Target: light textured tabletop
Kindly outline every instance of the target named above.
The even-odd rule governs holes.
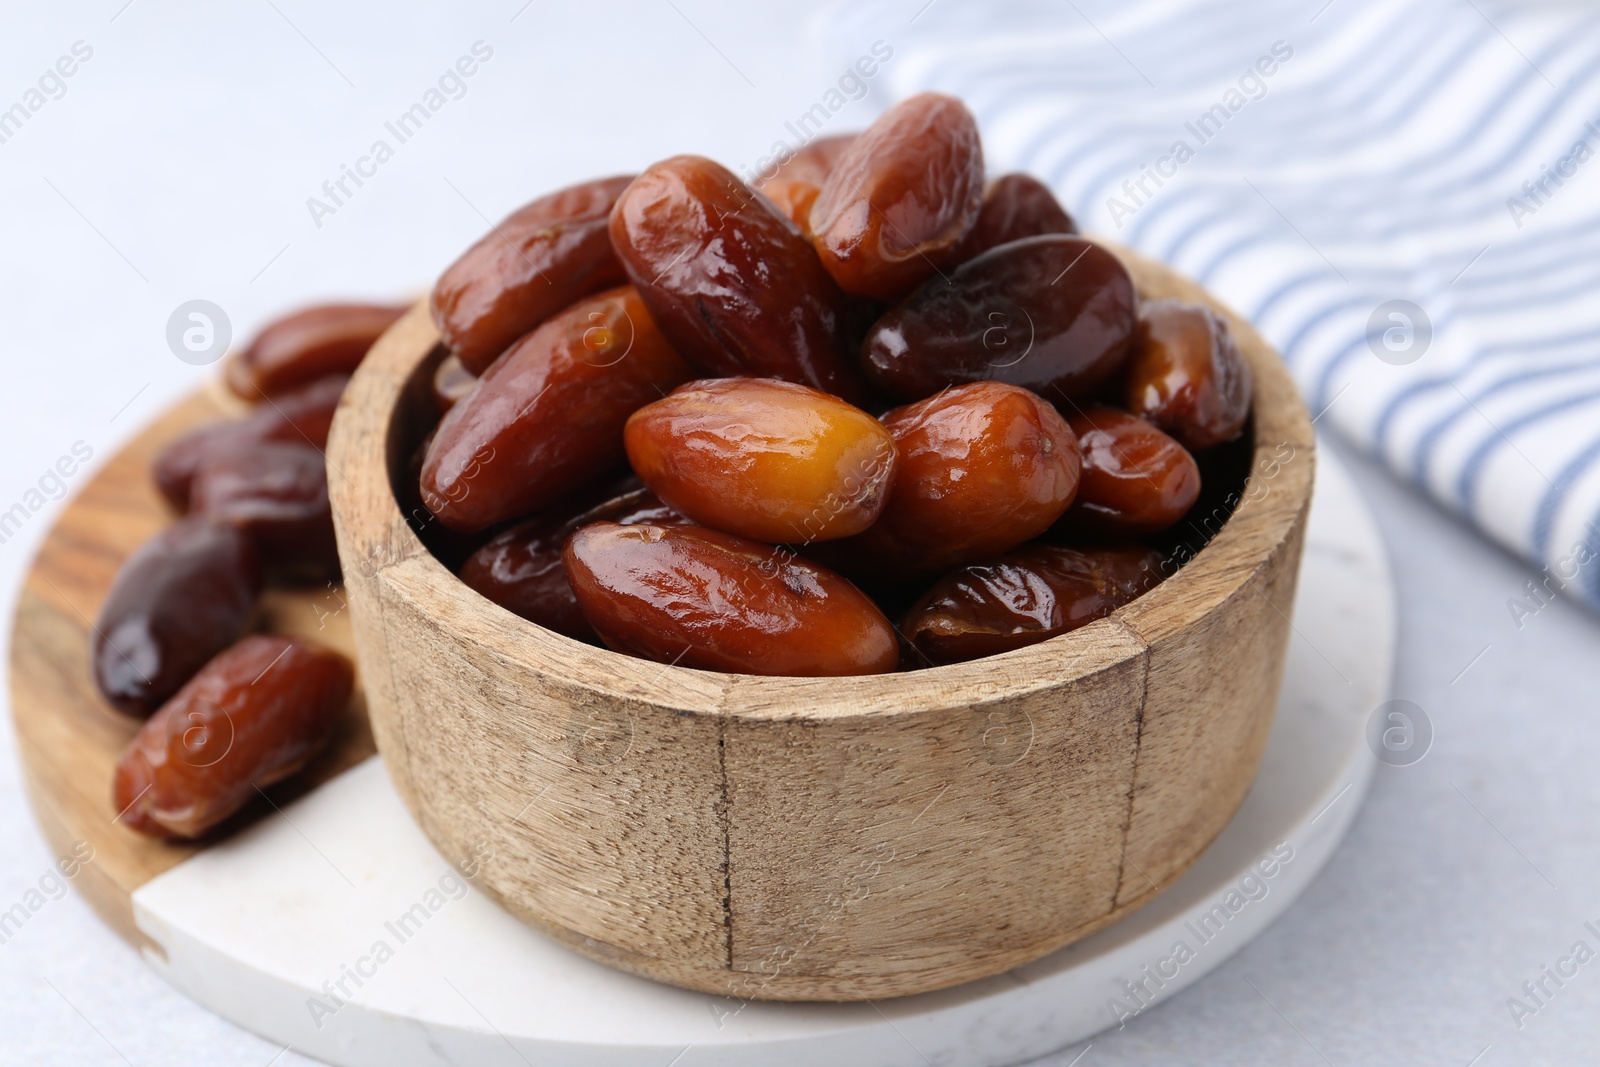
[[[218,303],[241,338],[284,307],[324,297],[416,294],[492,220],[539,192],[581,177],[624,171],[676,152],[703,152],[746,170],[841,76],[806,45],[807,4],[686,1],[557,5],[546,0],[460,3],[414,14],[386,4],[315,5],[296,0],[220,5],[103,0],[0,15],[0,113],[18,101],[41,103],[0,145],[0,303],[9,326],[0,392],[0,513],[20,502],[31,516],[0,543],[0,586],[8,616],[24,568],[60,505],[50,468],[80,441],[100,459],[209,372],[174,359],[164,337],[170,312],[194,297]],[[1600,950],[1596,839],[1600,621],[1557,601],[1518,623],[1507,605],[1533,574],[1358,459],[1353,465],[1393,554],[1402,619],[1395,694],[1421,705],[1435,728],[1433,748],[1419,764],[1381,771],[1352,832],[1318,883],[1264,936],[1197,986],[1128,1025],[1049,1059],[1050,1064],[1569,1064],[1594,1061],[1600,1011]],[[215,1018],[167,987],[59,881],[25,804],[13,755],[0,762],[0,907],[44,899],[0,944],[0,1062],[13,1063],[256,1065],[309,1062]],[[481,41],[474,75],[446,82],[425,126],[401,143],[386,130]],[[830,121],[842,132],[870,120],[873,104],[849,100]],[[335,202],[322,187],[358,165],[372,173]],[[381,138],[395,149],[383,163],[359,163]],[[45,76],[66,55],[71,77]]]

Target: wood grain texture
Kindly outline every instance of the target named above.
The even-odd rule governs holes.
[[[1228,316],[1256,375],[1251,471],[1240,506],[1182,570],[1113,617],[1043,644],[981,661],[880,678],[758,679],[645,663],[544,631],[478,596],[435,560],[406,525],[392,487],[427,425],[426,375],[444,354],[421,304],[377,344],[352,383],[330,439],[331,492],[377,742],[398,791],[428,836],[450,859],[489,854],[478,881],[514,913],[582,953],[638,974],[732,998],[854,1001],[944,988],[1016,967],[1115,921],[1174,881],[1227,823],[1254,778],[1276,704],[1311,484],[1314,448],[1309,418],[1277,356],[1246,323]],[[1212,301],[1162,267],[1123,253],[1143,294]]]
[[[60,857],[86,841],[95,854],[74,882],[99,915],[123,937],[138,945],[149,944],[134,925],[130,893],[205,845],[158,843],[115,822],[110,789],[115,763],[142,722],[117,712],[99,698],[90,677],[89,648],[92,622],[123,559],[174,518],[147,475],[150,459],[162,445],[194,426],[239,412],[205,388],[168,411],[91,476],[48,533],[21,587],[13,625],[10,666],[12,716],[25,785],[35,814],[53,851]],[[354,646],[341,590],[325,588],[267,591],[258,612],[257,629],[308,637],[354,655]],[[359,688],[331,746],[301,775],[268,791],[280,805],[375,752]],[[274,813],[264,800],[248,807],[219,833]]]

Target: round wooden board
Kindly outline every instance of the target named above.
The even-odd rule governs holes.
[[[114,823],[109,787],[113,764],[139,725],[100,702],[89,680],[89,626],[122,559],[172,518],[145,473],[154,452],[185,429],[229,413],[228,403],[203,391],[182,402],[122,450],[84,487],[49,533],[19,595],[12,645],[12,708],[26,782],[38,822],[59,854],[84,841],[96,850],[75,883],[105,920],[179,989],[233,1022],[328,1062],[356,1067],[543,1062],[629,1067],[675,1062],[687,1067],[788,1067],[824,1061],[844,1067],[918,1067],[929,1060],[991,1065],[1020,1062],[1117,1024],[1115,995],[1209,916],[1245,875],[1288,842],[1296,853],[1261,903],[1250,906],[1138,1011],[1196,981],[1270,924],[1313,879],[1351,823],[1374,764],[1365,742],[1366,716],[1387,691],[1393,644],[1392,586],[1377,533],[1339,463],[1321,468],[1284,690],[1262,771],[1239,813],[1188,874],[1138,914],[1027,967],[951,990],[868,1005],[748,1005],[656,984],[592,963],[532,931],[478,893],[464,891],[386,970],[332,1017],[307,1012],[388,927],[453,870],[416,829],[376,759],[362,698],[355,698],[334,745],[304,776],[271,793],[288,817],[276,819],[265,801],[243,813],[225,844],[177,846],[151,841]],[[351,652],[349,624],[337,589],[269,592],[263,606],[261,627],[310,637]],[[1332,684],[1337,669],[1356,684]]]
[[[91,628],[112,580],[127,555],[175,518],[148,475],[150,460],[164,444],[199,424],[238,415],[239,406],[209,387],[180,402],[113,457],[72,500],[48,534],[25,579],[14,617],[10,666],[12,714],[27,793],[44,834],[57,855],[67,855],[82,841],[94,848],[94,861],[85,865],[75,883],[94,908],[119,934],[139,946],[152,944],[135,926],[130,896],[134,890],[206,846],[160,843],[117,824],[110,794],[114,765],[142,722],[119,713],[99,698],[90,678],[89,651]],[[262,601],[257,628],[321,641],[355,658],[342,588],[269,589]],[[358,682],[357,691],[330,747],[303,774],[269,791],[271,803],[286,803],[376,752]],[[257,801],[222,829],[227,833],[272,811],[268,801]]]

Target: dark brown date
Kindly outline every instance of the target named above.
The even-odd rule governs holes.
[[[565,569],[586,617],[610,648],[648,659],[702,669],[760,675],[825,676],[887,673],[897,668],[898,650],[894,629],[874,603],[840,575],[778,548],[701,527],[598,523],[581,528],[569,539],[564,554]]]
[[[1252,371],[1234,341],[1225,319],[1205,307],[1172,300],[1149,301],[1141,308],[1135,344],[1125,372],[1123,394],[1130,410],[1161,427],[1191,450],[1202,451],[1238,437],[1248,417],[1253,387]]]
[[[269,442],[234,451],[223,451],[205,460],[196,472],[191,489],[191,509],[195,513],[230,522],[248,534],[265,568],[275,577],[292,581],[325,581],[339,577],[339,564],[328,492],[325,456],[304,444]]]
[[[189,680],[202,665],[247,632],[262,585],[262,572],[256,551],[245,534],[227,522],[196,516],[181,520],[156,534],[123,562],[94,624],[91,654],[95,684],[108,703],[128,714],[148,715]]]
[[[195,839],[225,820],[265,787],[298,771],[327,743],[352,694],[353,671],[349,662],[336,652],[300,639],[254,634],[214,658],[143,726],[117,764],[112,799],[123,823],[144,834],[164,838]]]
[[[964,262],[1002,244],[1034,236],[1049,235],[1074,235],[1079,232],[1075,222],[1060,205],[1048,187],[1028,174],[1012,173],[988,183],[979,217],[961,241],[955,256],[955,262]]]
[[[1089,549],[1031,543],[992,561],[968,566],[952,572],[937,582],[905,616],[900,629],[909,644],[931,665],[961,662],[1025,647],[1068,632],[1107,615],[1154,586],[1162,579],[1161,556],[1153,550],[1139,546]]]
[[[617,198],[633,179],[629,175],[580,183],[533,201],[510,215],[472,246],[441,275],[431,297],[431,311],[445,343],[469,371],[480,376],[495,359],[543,321],[583,297],[626,281],[607,234],[608,219]]]
[[[973,116],[957,98],[924,92],[891,108],[845,149],[835,162],[812,207],[810,231],[822,264],[845,291],[881,301],[895,301],[955,260],[957,246],[977,218],[982,205],[984,166],[979,133]]]
[[[375,341],[408,309],[403,305],[371,304],[331,304],[311,307],[278,319],[262,329],[240,355],[227,363],[224,378],[233,393],[255,404],[267,397],[278,397],[329,376],[351,376]]]
[[[300,443],[319,450],[325,447],[332,418],[348,379],[335,375],[262,404],[242,419],[205,424],[174,440],[159,452],[152,463],[152,475],[164,497],[179,512],[188,511],[192,479],[199,465],[210,456],[227,451],[236,451],[266,442]]]
[[[1158,533],[1182,519],[1198,497],[1203,483],[1195,458],[1178,442],[1145,419],[1107,406],[1086,404],[1067,420],[1079,439],[1084,461],[1077,499],[1060,522],[1061,532],[1100,538],[1138,538]]]
[[[684,357],[708,375],[772,377],[807,385],[855,401],[864,395],[848,339],[856,309],[823,269],[802,233],[769,202],[720,165],[699,156],[677,156],[651,166],[622,194],[611,217],[611,238],[621,260],[664,335]]]
[[[443,360],[435,371],[433,378],[433,393],[441,415],[445,414],[477,384],[478,378],[466,369],[454,355]]]
[[[1053,407],[1028,390],[997,382],[982,382],[951,389],[926,400],[888,412],[882,419],[897,444],[898,464],[881,517],[864,535],[836,543],[838,553],[821,556],[854,574],[911,577],[927,575],[1003,552],[1043,533],[1065,513],[1079,487],[1081,456],[1075,435]]]
[[[1134,336],[1137,302],[1131,277],[1118,259],[1099,245],[1071,236],[1039,236],[1001,245],[931,281],[885,314],[870,330],[862,350],[868,379],[886,394],[907,401],[927,396],[946,386],[981,380],[1003,381],[1033,390],[1050,399],[1084,397],[1110,378],[1122,365]]]
[[[695,381],[632,414],[624,432],[629,461],[640,478],[682,513],[712,528],[771,543],[827,541],[857,534],[869,527],[881,513],[895,467],[896,445],[888,430],[876,418],[836,397],[802,385],[772,379],[732,378]]]
[[[575,639],[593,642],[600,640],[581,611],[563,568],[562,551],[570,535],[580,527],[599,521],[628,525],[683,525],[689,521],[663,502],[648,488],[632,487],[598,504],[567,515],[543,516],[520,523],[501,533],[468,557],[459,574],[462,581],[488,599],[523,618]]]
[[[472,392],[444,417],[424,460],[421,477],[422,504],[446,526],[462,532],[479,532],[503,521],[538,512],[624,464],[623,428],[631,413],[694,375],[657,329],[655,321],[633,288],[624,287],[584,299],[544,323],[496,361]]]

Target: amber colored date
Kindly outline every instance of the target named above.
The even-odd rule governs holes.
[[[984,164],[975,118],[958,99],[924,92],[891,108],[845,149],[835,162],[812,207],[809,227],[817,253],[827,271],[846,292],[885,301],[897,300],[953,261],[959,243],[978,217],[982,205]]]
[[[583,182],[530,202],[499,223],[451,265],[440,277],[431,296],[431,311],[445,343],[470,372],[481,375],[495,359],[542,322],[582,297],[619,285],[626,280],[607,233],[608,218],[617,198],[633,179],[629,175]]]
[[[797,181],[820,187],[832,172],[840,159],[859,137],[859,132],[814,138],[786,156],[771,173],[758,176],[754,187],[763,191],[774,181]]]
[[[822,186],[837,160],[859,135],[845,134],[812,140],[793,153],[769,174],[758,177],[754,187],[764,195],[810,239],[810,212]]]
[[[422,504],[446,526],[462,532],[476,532],[507,520],[531,514],[594,482],[624,462],[622,430],[630,414],[694,375],[657,329],[655,321],[633,288],[624,287],[582,300],[544,323],[494,363],[471,392],[444,417],[424,460],[421,477]]]
[[[897,668],[898,650],[895,631],[876,605],[842,576],[783,550],[702,527],[597,523],[578,530],[564,551],[565,568],[586,617],[610,648],[648,659],[702,669],[759,675],[826,676],[886,673]]]
[[[537,624],[579,640],[598,642],[598,636],[585,618],[563,568],[562,551],[572,532],[587,524],[604,521],[627,525],[684,525],[688,520],[663,502],[651,490],[634,485],[596,505],[572,513],[536,517],[505,530],[469,556],[458,574],[464,583],[498,605]]]
[[[253,403],[279,396],[331,376],[351,376],[375,341],[408,309],[403,305],[371,304],[331,304],[311,307],[278,319],[262,329],[238,357],[227,362],[224,378],[233,393]]]
[[[1150,548],[1134,547],[1082,549],[1031,543],[990,562],[966,566],[938,581],[904,617],[901,630],[910,645],[931,665],[961,662],[1025,647],[1075,629],[1108,615],[1162,580],[1161,555]]]
[[[268,442],[237,451],[224,451],[204,461],[195,474],[191,491],[191,511],[232,523],[249,535],[265,568],[276,577],[296,581],[329,581],[340,574],[327,482],[326,462],[321,452],[302,444]]]
[[[611,217],[611,237],[620,259],[663,333],[684,357],[708,375],[773,377],[802,384],[854,400],[863,396],[849,340],[855,308],[823,269],[805,238],[772,204],[723,167],[700,156],[677,156],[650,166],[621,196]]]
[[[871,415],[829,394],[777,379],[702,379],[634,412],[625,429],[625,444],[634,472],[669,504],[698,523],[759,541],[808,543],[847,537],[867,529],[882,511],[895,466],[896,447],[888,429]]]
[[[1073,236],[1039,236],[1001,245],[928,283],[885,314],[871,329],[862,349],[868,379],[886,394],[906,401],[928,396],[944,386],[982,380],[1002,381],[1027,388],[1051,399],[1084,397],[1120,369],[1132,343],[1136,321],[1136,297],[1131,277],[1117,258],[1100,246]]]
[[[435,371],[432,381],[434,397],[442,417],[477,384],[478,378],[466,369],[460,362],[458,358],[452,355],[443,360]]]
[[[227,522],[196,516],[181,520],[156,534],[124,561],[94,622],[91,656],[95,685],[109,703],[128,714],[149,715],[213,656],[239,638],[248,629],[263,580],[256,551],[245,534]]]
[[[163,495],[179,512],[188,511],[191,486],[196,470],[206,458],[227,451],[236,451],[266,442],[300,443],[319,450],[325,447],[332,418],[348,379],[337,376],[323,379],[256,407],[246,418],[205,424],[174,440],[159,452],[152,463],[152,475]]]
[[[837,543],[837,553],[823,556],[854,573],[910,577],[930,574],[1002,552],[1044,533],[1065,512],[1077,493],[1082,459],[1075,435],[1052,406],[1023,388],[984,381],[952,389],[926,400],[888,412],[883,419],[897,445],[898,463],[887,502],[877,523],[857,538]]]
[[[1172,300],[1146,302],[1140,313],[1135,344],[1126,369],[1123,392],[1129,409],[1157,424],[1193,451],[1201,451],[1238,437],[1248,417],[1253,385],[1252,372],[1233,339],[1225,319],[1205,307]]]
[[[1203,482],[1195,458],[1178,442],[1151,423],[1135,415],[1102,405],[1087,405],[1073,413],[1067,421],[1077,435],[1083,455],[1082,476],[1076,500],[1059,524],[1062,532],[1107,538],[1139,538],[1157,533],[1180,521],[1197,499]]]
[[[1012,173],[992,181],[987,186],[982,207],[976,221],[958,246],[954,261],[963,262],[1002,244],[1040,235],[1075,235],[1079,231],[1072,218],[1060,205],[1048,187],[1033,177],[1020,173]]]
[[[117,764],[112,799],[122,823],[153,837],[193,839],[199,837],[242,807],[257,791],[298,771],[327,743],[353,692],[353,671],[349,662],[336,652],[300,639],[254,634],[214,658],[143,726]]]

